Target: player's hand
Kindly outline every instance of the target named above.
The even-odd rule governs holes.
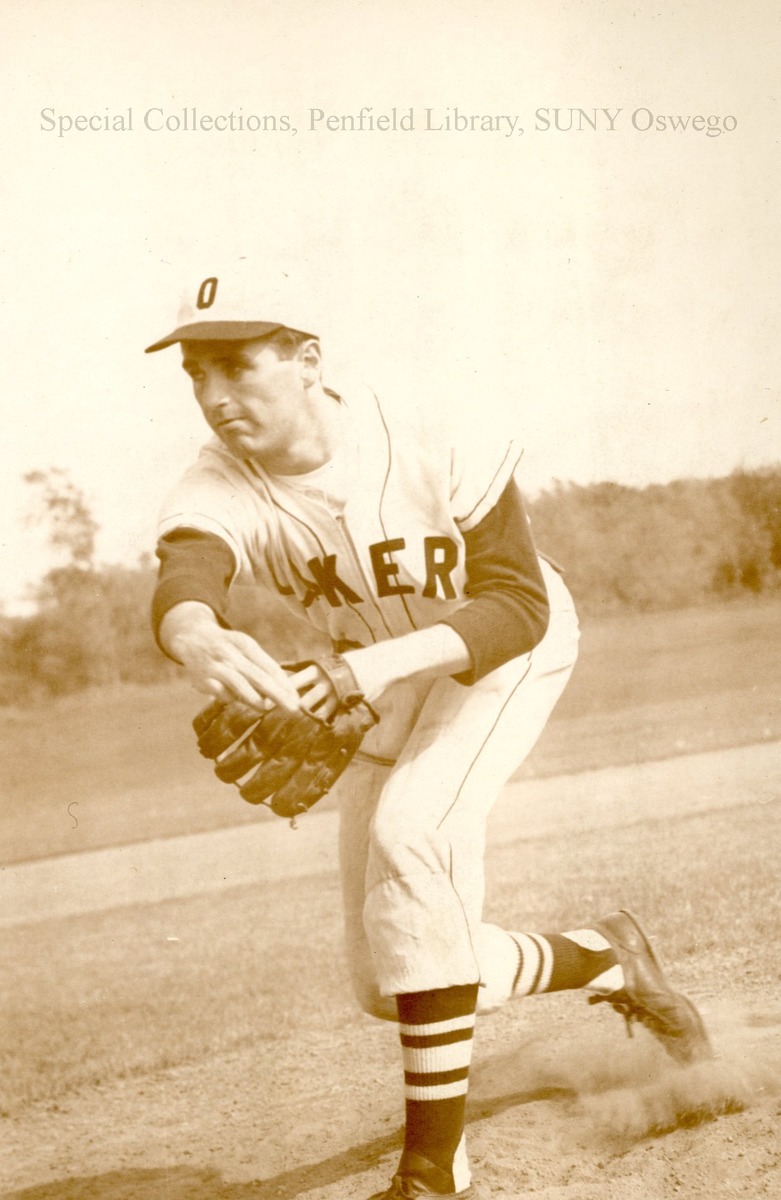
[[[300,697],[302,707],[319,718],[329,720],[340,706],[341,700],[332,678],[314,661],[294,672],[290,678]],[[372,654],[370,650],[364,649],[346,652],[342,657],[349,667],[359,692],[369,703],[373,703],[396,678],[391,669],[392,653]]]
[[[290,711],[299,711],[302,707],[300,697],[287,672],[249,635],[239,631],[228,630],[219,625],[211,609],[197,602],[184,602],[171,609],[164,618],[160,630],[161,641],[168,652],[181,663],[196,690],[225,701],[236,699],[260,711],[278,705]]]
[[[339,698],[332,682],[321,668],[315,662],[291,673],[289,678],[299,697],[302,708],[319,718],[329,720],[335,713],[339,704]]]
[[[369,671],[360,679],[353,668],[353,661],[348,661],[347,655],[337,654],[324,655],[319,659],[297,665],[290,678],[300,696],[303,709],[321,720],[330,721],[340,712],[352,710],[358,703],[369,701],[366,688],[370,688],[372,700],[384,688],[385,684],[379,685],[376,671]]]

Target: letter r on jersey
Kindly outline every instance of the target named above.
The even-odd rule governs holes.
[[[422,594],[427,598],[435,598],[437,594],[437,582],[441,585],[443,599],[454,599],[457,595],[450,576],[458,562],[458,547],[451,538],[444,536],[426,536],[424,540],[426,579]]]

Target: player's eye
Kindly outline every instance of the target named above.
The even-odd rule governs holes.
[[[226,361],[220,364],[220,368],[227,379],[234,380],[240,379],[248,368],[248,364],[241,360],[235,361]]]

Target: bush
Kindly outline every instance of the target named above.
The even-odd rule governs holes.
[[[624,609],[653,610],[701,604],[728,596],[777,589],[781,564],[781,468],[750,472],[742,471],[720,480],[685,480],[639,488],[611,483],[583,486],[558,484],[529,503],[537,545],[566,567],[568,582],[583,612],[606,612]]]

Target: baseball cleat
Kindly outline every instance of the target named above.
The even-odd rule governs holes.
[[[604,918],[593,926],[611,943],[624,974],[624,987],[614,992],[588,998],[591,1004],[607,1002],[626,1019],[628,1034],[632,1035],[632,1021],[639,1021],[652,1033],[674,1059],[684,1064],[714,1056],[702,1019],[694,1004],[684,994],[674,991],[667,983],[651,944],[635,916],[627,910],[621,910]]]
[[[410,1151],[404,1151],[397,1172],[393,1177],[390,1187],[384,1192],[374,1194],[369,1200],[415,1200],[420,1197],[439,1197],[443,1200],[465,1200],[476,1195],[471,1187],[454,1193],[452,1176],[422,1156]]]

